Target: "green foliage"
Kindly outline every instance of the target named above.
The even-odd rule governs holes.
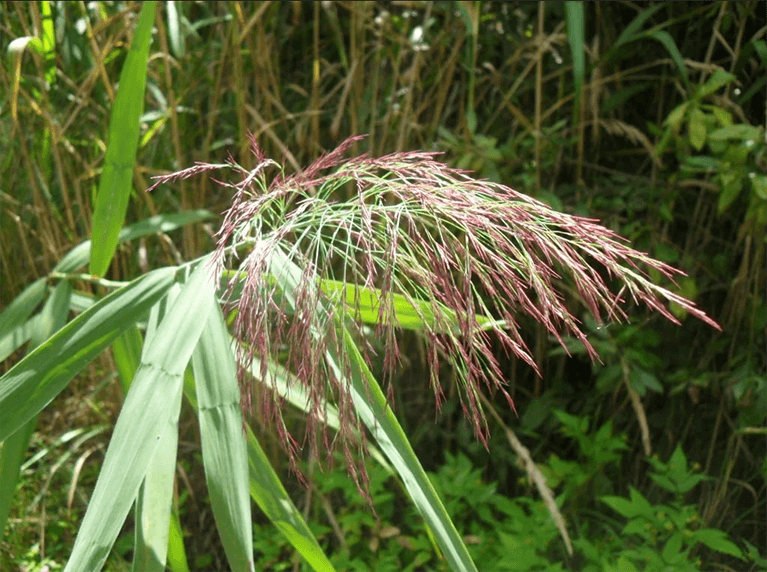
[[[249,171],[257,163],[247,152],[251,130],[269,157],[284,157],[286,176],[351,134],[370,133],[351,150],[377,157],[408,149],[445,150],[448,164],[513,187],[563,212],[598,218],[644,253],[686,271],[673,291],[695,301],[723,326],[720,333],[698,324],[673,300],[664,306],[682,325],[673,327],[632,308],[626,324],[604,324],[585,315],[587,303],[564,267],[553,267],[565,310],[573,314],[602,361],[590,363],[583,341],[564,338],[570,356],[536,320],[520,316],[517,327],[542,373],[541,379],[497,351],[498,366],[519,413],[517,432],[546,476],[574,541],[575,555],[568,556],[545,506],[531,497],[529,478],[516,475],[514,451],[495,426],[484,448],[462,417],[458,375],[442,366],[437,380],[446,397],[435,419],[421,330],[457,335],[457,314],[439,305],[394,292],[391,309],[403,330],[400,360],[385,388],[420,463],[434,470],[431,481],[478,569],[617,570],[767,569],[764,547],[766,383],[765,229],[767,225],[767,157],[763,115],[767,60],[762,2],[624,4],[568,2],[158,3],[110,3],[43,2],[6,3],[0,12],[3,65],[0,72],[0,326],[0,427],[0,530],[0,570],[61,570],[69,557],[122,403],[117,376],[126,392],[140,361],[150,300],[128,300],[138,289],[160,298],[182,277],[156,271],[196,259],[213,248],[211,219],[230,205],[230,189],[215,189],[208,174],[145,194],[149,176],[198,163],[225,163],[229,151]],[[260,507],[253,537],[263,569],[363,569],[449,569],[434,538],[373,440],[365,446],[391,469],[369,468],[376,516],[342,472],[319,473],[311,495],[295,486],[286,461],[263,428],[247,437],[250,493]],[[199,378],[186,371],[174,497],[149,561],[161,562],[166,531],[170,569],[227,569],[227,555],[247,549],[241,459],[235,492],[211,447],[237,424],[231,395],[211,399],[197,417]],[[367,325],[356,334],[372,349],[366,364],[376,377],[383,368],[385,341],[374,335],[387,295],[379,285],[346,282],[320,278],[321,294],[350,309]],[[303,429],[318,395],[298,392],[291,371],[269,362],[280,398],[298,408],[286,417],[286,430]],[[129,515],[104,567],[115,572],[129,569],[137,526]],[[329,432],[341,429],[339,408],[325,402]],[[498,322],[479,314],[478,323],[492,345]],[[498,396],[490,398],[507,426],[518,422]],[[234,548],[216,536],[221,526],[238,529]],[[332,200],[356,198],[354,185],[339,186]],[[206,387],[231,391],[237,383],[228,375]],[[94,270],[111,281],[80,273],[93,251]],[[63,323],[71,344],[51,333]],[[661,275],[650,268],[649,281],[660,285]],[[595,270],[612,288],[615,276]],[[300,498],[309,498],[304,523]],[[164,512],[170,490],[162,484]],[[249,369],[258,381],[260,363]]]
[[[641,571],[666,570],[693,571],[710,569],[711,555],[718,553],[732,557],[743,566],[746,558],[758,566],[763,559],[758,550],[746,542],[747,554],[722,531],[705,525],[694,505],[684,503],[682,491],[689,492],[707,478],[691,469],[681,449],[677,447],[666,464],[653,457],[649,476],[672,497],[666,501],[651,501],[632,486],[626,496],[600,495],[604,508],[573,512],[569,524],[578,532],[573,541],[576,551],[571,558],[565,554],[556,527],[543,502],[529,497],[509,498],[499,493],[497,483],[486,482],[480,470],[463,454],[447,454],[445,464],[430,477],[457,525],[463,529],[473,558],[481,570],[517,571],[578,570],[598,572],[620,569]],[[444,570],[444,564],[434,559],[427,530],[415,511],[401,508],[402,490],[388,473],[377,465],[369,465],[370,493],[377,512],[370,512],[342,471],[336,468],[318,475],[313,510],[324,516],[312,527],[337,569],[363,570],[372,566],[384,570]],[[287,570],[292,566],[288,545],[275,536],[268,526],[255,526],[256,565],[269,570]],[[605,425],[594,433],[579,431],[589,426],[589,419],[566,416],[563,429],[578,425],[572,440],[582,444],[582,434],[599,441],[598,434],[606,434]],[[556,502],[565,507],[569,498],[582,487],[576,478],[550,483],[563,490]],[[582,449],[580,459],[572,461],[571,474],[592,474],[593,459]],[[601,468],[611,470],[620,465],[624,454],[617,454],[604,462]],[[624,441],[618,437],[617,442],[605,445],[604,450],[626,450]],[[553,474],[558,462],[551,458],[544,468]]]
[[[678,446],[666,464],[655,458],[649,459],[654,471],[649,476],[660,488],[673,494],[674,498],[669,503],[653,505],[637,490],[632,487],[628,498],[609,496],[602,496],[601,500],[627,520],[621,531],[628,543],[636,546],[624,552],[624,557],[649,570],[661,569],[668,570],[706,570],[709,566],[696,553],[696,547],[702,545],[711,550],[743,560],[743,551],[728,538],[726,533],[718,529],[702,527],[701,519],[695,506],[683,504],[683,496],[708,477],[696,473],[688,467],[687,458]]]

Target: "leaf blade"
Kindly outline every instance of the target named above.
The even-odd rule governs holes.
[[[173,430],[173,420],[178,416],[183,386],[183,374],[198,341],[206,319],[215,304],[215,287],[206,264],[202,260],[182,289],[152,337],[147,340],[141,362],[123,406],[106,453],[103,465],[65,571],[100,569],[106,559],[138,492],[163,432]],[[168,517],[160,525],[167,527]],[[195,307],[195,312],[189,312],[189,307]]]
[[[242,416],[240,406],[240,393],[236,375],[236,365],[223,317],[218,309],[209,314],[208,319],[192,358],[198,406],[198,415],[204,468],[213,511],[217,526],[231,569],[237,572],[254,570],[252,524],[250,506],[248,461],[246,445],[242,431]]]
[[[109,139],[92,222],[93,247],[90,258],[90,274],[103,277],[115,252],[119,232],[122,228],[131,190],[133,168],[135,161],[140,129],[139,119],[143,111],[143,106],[149,48],[156,5],[153,0],[143,4],[131,46],[120,76],[120,82],[110,120]]]
[[[69,382],[73,377],[165,294],[174,281],[175,268],[162,268],[138,278],[123,288],[112,293],[70,322],[44,343],[29,354],[0,378],[0,441],[5,439],[27,421],[42,410]]]

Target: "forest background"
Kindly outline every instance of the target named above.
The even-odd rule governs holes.
[[[352,135],[367,134],[348,151],[351,156],[419,150],[443,152],[442,161],[541,200],[556,210],[599,219],[638,249],[685,271],[677,287],[722,326],[721,333],[672,306],[680,327],[635,307],[628,323],[600,326],[584,318],[584,326],[601,359],[593,362],[576,340],[569,340],[570,356],[533,320],[519,322],[542,374],[513,360],[503,363],[518,415],[500,398],[487,397],[496,412],[487,448],[477,439],[449,382],[439,411],[425,378],[418,343],[403,344],[405,368],[391,380],[394,411],[480,570],[650,570],[657,561],[670,570],[767,570],[767,522],[765,233],[767,206],[765,3],[757,2],[165,2],[157,7],[147,68],[144,107],[126,225],[160,214],[206,209],[214,218],[121,244],[106,277],[124,281],[160,264],[178,264],[212,250],[217,217],[230,205],[232,193],[205,175],[144,193],[154,177],[201,162],[224,163],[229,155],[252,169],[249,134],[292,173]],[[32,281],[49,274],[69,250],[88,238],[115,97],[141,5],[134,2],[4,2],[0,8],[0,44],[4,50],[0,90],[0,308],[5,309]],[[0,570],[59,570],[66,563],[123,399],[114,357],[106,351],[43,412],[36,426],[0,542]],[[290,471],[275,428],[252,418],[251,425],[326,555],[338,570],[448,570],[420,517],[394,479],[373,460],[367,461],[374,514],[347,475],[343,461],[321,469],[308,455],[300,461],[308,489]],[[172,569],[223,570],[228,566],[207,500],[194,411],[186,406],[181,415],[174,511],[186,542]],[[254,509],[255,566],[265,570],[309,569],[277,529]],[[565,539],[525,467],[524,449],[544,475],[569,533]],[[134,550],[130,518],[108,558],[108,569],[125,570]],[[6,372],[25,355],[23,347],[3,357],[0,373]],[[577,317],[586,317],[575,294],[568,302]],[[302,426],[303,414],[286,412],[287,423]]]

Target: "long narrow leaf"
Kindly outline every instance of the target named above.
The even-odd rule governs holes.
[[[4,440],[43,409],[69,382],[79,372],[114,340],[143,315],[167,292],[174,280],[175,268],[162,268],[141,277],[122,288],[112,293],[70,322],[56,334],[28,355],[0,378],[0,440]]]
[[[6,359],[23,345],[30,339],[33,330],[35,326],[35,319],[33,318],[25,323],[20,325],[13,329],[7,334],[0,338],[0,363]]]
[[[456,571],[475,571],[476,569],[470,555],[431,482],[423,469],[404,432],[386,401],[386,397],[380,388],[345,325],[341,324],[343,339],[343,349],[350,361],[352,372],[350,388],[357,412],[402,479],[414,503],[430,527],[451,568]],[[331,361],[340,375],[340,357],[337,352],[329,352]]]
[[[573,62],[573,73],[575,92],[575,102],[573,106],[573,113],[576,114],[579,108],[579,103],[582,91],[585,75],[585,28],[584,5],[582,1],[564,2],[567,27],[567,35]]]
[[[660,42],[666,49],[676,65],[682,79],[688,92],[690,91],[687,69],[684,59],[677,46],[672,36],[667,32],[663,30],[659,30],[648,33],[648,36]]]
[[[136,540],[134,550],[133,572],[162,572],[166,566],[171,519],[171,514],[178,442],[178,421],[182,391],[176,393],[177,402],[170,407],[171,419],[163,428],[136,501]]]
[[[389,291],[387,295],[391,300],[393,314],[399,328],[414,331],[421,331],[427,329],[444,332],[458,332],[459,322],[456,312],[442,304],[438,305],[439,315],[444,320],[438,320],[435,314],[435,303]],[[384,295],[380,289],[322,278],[319,282],[322,290],[334,303],[343,304],[351,318],[357,318],[364,323],[374,325],[381,323],[380,307]],[[499,325],[497,321],[478,313],[476,320],[479,328],[486,329]],[[236,286],[232,289],[235,297],[240,295],[241,289]],[[233,272],[229,274],[241,279],[245,274]]]
[[[114,430],[98,480],[65,571],[99,570],[106,559],[133,502],[163,433],[173,428],[178,411],[183,383],[182,377],[209,313],[215,305],[214,284],[208,267],[203,260],[185,284],[151,339],[147,338],[141,363],[132,383]],[[167,517],[162,526],[168,526]]]
[[[0,315],[0,339],[8,335],[16,328],[25,322],[44,298],[46,294],[47,283],[46,279],[41,278],[31,284],[19,295],[14,299]]]
[[[183,541],[183,534],[177,513],[175,508],[171,515],[169,531],[167,560],[168,566],[172,572],[190,572]]]
[[[34,320],[26,321],[45,297],[47,290],[47,282],[45,278],[41,278],[29,285],[21,294],[16,297],[0,315],[0,363],[30,339],[34,325]]]
[[[140,362],[140,358],[143,344],[143,339],[137,326],[133,325],[124,334],[115,340],[112,348],[115,362],[118,372],[124,394],[127,394],[130,385]]]
[[[171,408],[172,417],[169,424],[164,427],[140,488],[136,502],[135,521],[135,539],[132,571],[137,572],[162,572],[165,568],[168,550],[171,525],[171,514],[178,442],[178,415],[180,408],[180,402]],[[126,393],[139,366],[142,355],[146,355],[150,346],[144,346],[142,351],[141,337],[136,326],[117,339],[114,346],[116,360],[121,351],[116,349],[124,343],[123,368],[120,372]],[[147,338],[152,339],[166,307],[175,298],[173,289],[164,300],[153,308],[147,329]],[[180,400],[181,392],[176,396]]]
[[[311,531],[288,495],[266,456],[249,427],[247,427],[248,437],[248,451],[250,470],[250,489],[251,495],[264,513],[316,572],[333,572],[334,568],[322,550]]]
[[[394,314],[398,327],[409,330],[419,331],[429,328],[439,331],[445,331],[449,328],[457,332],[459,322],[455,312],[442,305],[439,313],[447,319],[445,324],[438,321],[431,303],[417,298],[391,292],[387,294],[391,299]],[[363,323],[377,324],[381,321],[380,308],[383,296],[380,289],[356,285],[333,280],[321,280],[320,284],[324,293],[335,298],[340,302],[346,305],[350,312],[358,311],[358,315],[351,317],[358,317]],[[480,327],[487,327],[493,323],[493,319],[477,314],[477,322]]]
[[[317,572],[333,572],[334,568],[325,555],[311,531],[289,496],[249,427],[247,427],[248,439],[247,445],[250,495],[262,511],[313,569]],[[190,375],[185,380],[185,395],[193,408],[199,411],[194,377]]]
[[[2,537],[6,521],[16,494],[16,486],[19,474],[19,469],[26,455],[28,448],[29,441],[33,433],[37,417],[37,416],[23,425],[21,429],[17,431],[3,442],[0,452],[0,537]]]
[[[183,226],[211,218],[213,214],[205,210],[188,211],[154,216],[121,229],[117,238],[117,243],[119,244],[158,232],[169,232]],[[87,240],[75,247],[63,257],[53,270],[62,273],[73,272],[87,264],[91,254],[92,240]]]
[[[140,129],[139,119],[143,110],[147,63],[156,5],[154,1],[143,2],[132,44],[121,73],[118,91],[116,95],[110,120],[109,139],[92,222],[92,236],[94,243],[90,260],[90,274],[103,276],[110,263],[116,248],[119,232],[123,225],[129,197]]]
[[[242,416],[240,406],[240,393],[236,375],[236,363],[232,351],[229,336],[220,309],[210,313],[199,343],[192,356],[192,361],[195,378],[203,461],[211,503],[219,534],[223,544],[231,570],[235,572],[250,572],[254,571],[247,451],[242,429]]]
[[[26,455],[31,437],[37,422],[37,416],[33,416],[22,428],[11,435],[4,441],[0,457],[0,536],[1,538],[14,495],[20,467]],[[69,300],[72,290],[69,282],[61,282],[57,286],[41,311],[36,317],[34,331],[31,337],[32,348],[38,346],[65,325],[69,306]]]

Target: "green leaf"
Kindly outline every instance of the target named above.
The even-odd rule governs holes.
[[[51,2],[47,0],[40,1],[40,10],[42,25],[41,46],[46,62],[46,67],[45,76],[46,82],[50,85],[54,83],[56,77],[55,56],[55,49],[56,45],[55,38],[55,33],[51,8]]]
[[[168,548],[167,558],[168,566],[172,572],[190,572],[183,543],[183,534],[177,513],[176,514],[175,508],[171,515],[169,531]]]
[[[640,31],[645,22],[657,11],[662,8],[662,5],[656,5],[647,9],[640,11],[634,19],[624,29],[616,41],[613,48],[614,49],[623,44],[638,39],[640,37]]]
[[[42,41],[39,38],[31,36],[22,37],[16,38],[9,43],[7,47],[8,55],[14,57],[20,57],[26,49],[28,47],[40,54],[44,54],[44,50]]]
[[[127,394],[129,388],[139,364],[143,345],[143,339],[137,326],[133,325],[121,336],[117,338],[113,344],[113,354],[123,390],[123,394]]]
[[[163,426],[157,445],[140,487],[136,501],[136,537],[134,549],[133,572],[163,572],[166,567],[171,518],[171,510],[176,463],[178,439],[178,421],[182,391],[177,391],[176,402],[170,406],[170,417],[168,423]]]
[[[41,278],[32,283],[7,306],[0,316],[0,338],[7,336],[17,327],[27,320],[44,298],[47,292],[47,279]]]
[[[37,416],[33,416],[23,427],[12,434],[4,441],[0,455],[0,537],[2,532],[13,501],[20,467],[26,455],[31,437],[37,422]],[[68,282],[61,282],[57,286],[34,321],[31,337],[31,347],[37,347],[62,327],[66,322],[72,289]]]
[[[30,285],[10,303],[0,316],[0,363],[30,339],[35,321],[25,322],[44,298],[47,292],[47,279],[41,278]]]
[[[455,312],[443,305],[435,307],[431,303],[417,298],[394,293],[387,293],[391,298],[393,311],[398,327],[405,329],[418,331],[428,328],[440,332],[457,331],[458,320]],[[380,289],[370,288],[333,280],[320,280],[322,291],[331,298],[331,304],[340,303],[346,307],[348,314],[352,317],[358,316],[355,311],[359,307],[359,318],[363,323],[372,324],[377,324],[381,323],[380,310],[383,293]],[[477,315],[477,323],[484,329],[492,327],[495,323],[491,318],[481,315]]]
[[[141,572],[160,571],[164,570],[166,560],[171,560],[172,570],[178,568],[187,572],[186,558],[177,515],[171,513],[172,497],[177,447],[177,419],[175,419],[162,435],[144,480],[140,488],[136,504],[135,529],[135,543],[133,555],[133,570]],[[138,328],[134,325],[113,342],[113,351],[116,365],[120,376],[124,395],[128,392],[131,383],[140,364],[143,340]],[[153,336],[156,329],[159,305],[154,306],[148,328],[147,337]],[[169,520],[169,526],[162,525],[165,520]]]
[[[699,87],[696,94],[698,99],[704,98],[714,93],[726,85],[732,82],[736,79],[735,76],[721,69],[717,69],[707,81]]]
[[[672,36],[667,32],[663,30],[659,30],[648,33],[648,37],[650,37],[661,43],[666,49],[669,54],[676,65],[686,89],[689,93],[690,87],[686,65],[682,56]]]
[[[229,336],[221,311],[217,307],[209,316],[192,359],[195,381],[203,459],[207,485],[218,531],[232,571],[254,571],[253,549],[252,542],[253,536],[249,492],[249,475],[247,450],[242,428],[243,422],[240,406],[240,392],[236,374],[236,365]]]
[[[94,246],[90,258],[90,273],[97,276],[104,276],[117,247],[119,230],[122,228],[130,194],[132,177],[140,129],[139,119],[143,111],[144,96],[149,48],[152,32],[156,1],[143,2],[131,47],[121,73],[119,87],[115,99],[110,120],[109,139],[92,221],[92,238]]]
[[[343,351],[349,359],[352,371],[350,388],[357,412],[383,451],[399,474],[415,505],[428,524],[451,568],[456,571],[477,570],[469,553],[432,484],[422,467],[405,434],[387,403],[386,399],[345,325],[339,324],[343,339]],[[330,365],[335,365],[336,375],[343,379],[339,368],[340,356],[338,352],[330,352]]]
[[[246,426],[248,437],[247,447],[249,471],[249,483],[250,495],[256,502],[263,512],[314,570],[318,572],[332,572],[334,569],[319,545],[313,534],[292,502],[266,456],[257,441],[250,428]],[[195,379],[191,374],[186,377],[185,392],[188,401],[195,410],[199,410]]]
[[[155,233],[162,232],[166,233],[185,225],[208,219],[214,216],[207,210],[195,210],[177,213],[158,215],[124,228],[118,233],[118,244],[122,243]],[[92,241],[88,240],[73,248],[55,267],[54,271],[62,273],[72,273],[89,262]]]
[[[612,496],[602,496],[601,499],[604,503],[623,516],[627,518],[632,518],[637,516],[640,514],[629,500],[622,497]]]
[[[682,122],[686,114],[687,110],[690,105],[689,102],[686,102],[681,104],[672,110],[666,118],[664,124],[670,127],[673,131],[678,132],[682,124]]]
[[[114,430],[95,489],[91,498],[65,571],[99,570],[104,563],[134,501],[164,432],[173,430],[177,417],[183,383],[183,374],[209,314],[215,305],[215,285],[204,259],[198,265],[152,336],[147,337],[141,363],[132,383]],[[168,516],[158,526],[168,527]]]
[[[334,567],[325,555],[306,523],[288,495],[250,428],[246,427],[248,435],[248,452],[250,472],[250,494],[267,517],[280,531],[290,543],[316,572],[333,572]]]
[[[683,163],[684,168],[686,169],[703,172],[715,171],[721,168],[722,163],[720,160],[710,156],[695,156],[693,157],[686,157]]]
[[[663,387],[656,377],[649,372],[639,367],[632,367],[630,374],[630,381],[633,388],[635,390],[643,397],[648,389],[658,393],[663,393]]]
[[[629,487],[629,499],[615,496],[604,496],[599,498],[609,506],[627,518],[643,517],[651,519],[654,518],[654,508],[640,492],[633,487]]]
[[[688,130],[690,143],[698,152],[705,146],[707,130],[706,125],[706,117],[702,110],[697,107],[693,107],[688,115]]]
[[[742,174],[739,170],[730,170],[720,173],[720,179],[722,187],[717,207],[719,214],[723,213],[732,203],[736,199],[740,193],[743,185]]]
[[[668,564],[678,564],[685,560],[685,555],[682,551],[682,534],[678,532],[673,534],[669,540],[667,541],[662,550],[661,555],[664,561]]]
[[[718,552],[730,555],[743,560],[744,556],[742,550],[736,545],[728,539],[725,532],[717,529],[712,529],[701,529],[694,531],[692,537],[709,548]]]
[[[709,109],[712,115],[716,118],[717,122],[720,126],[727,126],[732,125],[732,114],[728,111],[717,106],[713,105],[709,107]],[[710,139],[714,139],[714,134],[717,131],[713,131],[709,136]]]
[[[167,292],[174,280],[176,268],[162,268],[141,277],[124,287],[112,293],[70,322],[57,333],[33,351],[0,378],[0,441],[5,439],[44,408],[69,382],[78,373],[117,337],[145,313]]]
[[[767,176],[758,174],[755,174],[751,179],[751,185],[753,190],[757,197],[763,200],[767,200]]]
[[[761,131],[760,128],[746,124],[736,124],[732,125],[728,125],[715,130],[709,134],[709,138],[714,141],[724,141],[736,139],[738,140],[745,141],[751,140],[758,141],[761,135]]]
[[[620,556],[616,562],[615,568],[616,572],[640,572],[639,570],[630,560],[623,556]]]
[[[35,427],[37,415],[4,441],[0,450],[0,536],[2,536],[7,518],[16,495],[16,487],[21,465],[27,453],[29,442]]]
[[[574,83],[576,98],[580,97],[585,76],[585,22],[583,2],[582,1],[564,3],[566,18],[568,43],[572,54]]]
[[[171,405],[170,423],[164,426],[142,482],[139,489],[135,505],[135,539],[132,568],[133,572],[161,572],[165,570],[170,532],[171,513],[178,440],[178,415],[180,411],[181,391],[176,395],[180,403]],[[147,339],[151,340],[156,334],[158,323],[165,312],[165,307],[177,298],[178,287],[174,286],[167,297],[153,307],[147,327]],[[135,346],[136,342],[141,340],[140,335],[138,339],[133,338],[131,350],[139,352],[129,357],[131,371],[127,372],[128,388],[141,363],[141,357],[146,354],[147,347]],[[125,334],[138,329],[135,326]],[[124,334],[115,344],[125,337]]]
[[[170,46],[175,57],[178,58],[183,58],[185,54],[184,36],[181,31],[181,19],[179,13],[179,7],[177,2],[171,0],[166,3],[168,27],[168,34]]]

